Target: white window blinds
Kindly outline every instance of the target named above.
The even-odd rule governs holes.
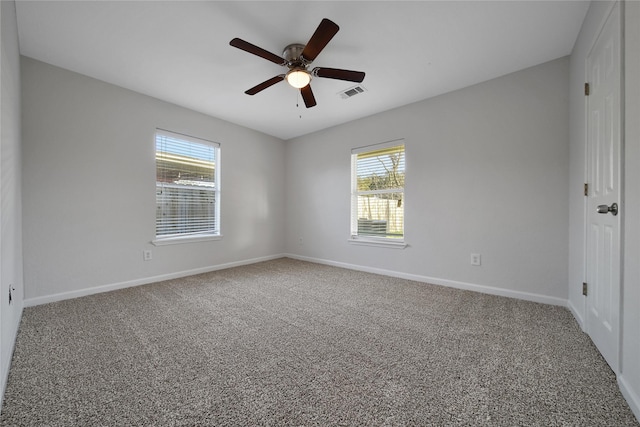
[[[404,196],[405,174],[405,151],[403,141],[393,141],[388,143],[373,145],[352,150],[352,181],[351,232],[352,237],[382,238],[389,239],[404,239]]]
[[[196,138],[157,129],[155,138],[156,150],[156,238],[165,238],[196,235],[219,235],[220,192],[219,177],[219,144]]]

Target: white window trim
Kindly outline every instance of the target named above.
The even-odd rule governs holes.
[[[162,246],[178,244],[191,243],[209,241],[213,241],[222,240],[223,236],[220,234],[201,234],[197,235],[182,235],[165,237],[152,240],[151,243],[155,246]]]
[[[403,138],[389,141],[381,143],[371,144],[366,146],[356,147],[351,150],[351,154],[358,154],[371,151],[394,147],[401,145],[406,145],[405,140]]]
[[[404,240],[404,236],[400,239],[385,237],[360,236],[352,234],[348,240],[349,244],[364,246],[379,247],[384,247],[396,249],[404,249],[409,246]],[[357,177],[352,173],[356,165],[356,159],[353,155],[375,150],[394,147],[400,145],[405,146],[405,156],[406,154],[406,143],[404,138],[353,148],[351,151],[351,213],[355,208],[357,211],[357,205],[354,204],[353,191]],[[370,192],[365,192],[370,194],[381,193],[396,192],[401,189],[374,190]],[[354,218],[352,215],[350,219],[351,225],[351,230],[357,229],[357,224],[353,224]],[[404,188],[400,190],[404,193]]]
[[[150,242],[155,246],[162,246],[178,244],[191,243],[222,240],[223,237],[220,223],[221,213],[220,207],[221,193],[220,179],[221,175],[220,169],[221,147],[221,143],[197,137],[194,137],[160,128],[156,128],[154,135],[154,154],[155,152],[155,142],[157,134],[161,134],[172,137],[200,144],[204,141],[216,147],[217,148],[216,169],[216,189],[217,197],[216,210],[215,214],[217,221],[217,230],[213,233],[202,233],[158,236]]]
[[[405,249],[409,245],[403,241],[405,240],[386,238],[364,237],[361,236],[353,235],[348,239],[348,243],[355,245],[377,247],[385,247],[395,249]]]

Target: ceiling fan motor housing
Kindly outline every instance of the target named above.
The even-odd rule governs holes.
[[[287,61],[287,65],[291,68],[292,67],[301,67],[303,68],[312,61],[305,61],[301,55],[305,47],[306,46],[302,44],[294,43],[286,46],[282,54],[283,58]]]

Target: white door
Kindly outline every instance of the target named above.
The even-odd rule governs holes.
[[[586,279],[588,287],[586,299],[586,330],[614,372],[618,372],[618,358],[620,323],[620,274],[621,268],[620,245],[620,224],[622,212],[621,196],[621,125],[621,110],[620,87],[621,83],[620,6],[616,2],[587,58],[587,78],[590,93],[587,97],[587,148],[588,158],[587,171],[588,195],[587,199],[586,264]],[[615,207],[619,210],[616,216]]]

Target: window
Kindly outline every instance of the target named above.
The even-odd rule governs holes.
[[[352,150],[352,175],[351,236],[352,240],[364,239],[372,241],[379,240],[401,243],[404,238],[404,213],[405,155],[404,142],[401,140],[359,148]]]
[[[220,236],[219,218],[220,206],[219,164],[220,152],[220,144],[162,130],[157,130],[155,139],[156,151],[156,239],[155,243],[178,238],[191,238]]]

